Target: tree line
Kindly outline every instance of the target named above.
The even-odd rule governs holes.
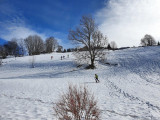
[[[2,58],[6,58],[9,55],[16,56],[14,57],[18,56],[22,56],[26,54],[27,52],[29,56],[30,55],[38,55],[42,53],[50,53],[56,50],[57,48],[57,52],[62,52],[63,48],[64,47],[60,46],[58,42],[54,37],[51,37],[47,38],[44,42],[43,40],[40,36],[36,35],[32,35],[28,36],[28,37],[24,39],[20,39],[14,38],[10,41],[9,41],[5,44],[2,46],[0,46],[0,56],[2,56]]]

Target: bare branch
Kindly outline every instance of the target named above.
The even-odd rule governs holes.
[[[107,38],[106,36],[102,36],[104,35],[98,30],[96,25],[95,24],[94,19],[90,16],[82,16],[82,19],[80,21],[80,25],[74,30],[70,30],[69,33],[68,38],[72,41],[77,44],[83,45],[85,48],[86,46],[86,48],[88,52],[84,52],[86,53],[82,55],[80,55],[80,58],[85,59],[89,58],[90,60],[90,65],[93,69],[95,67],[94,64],[94,62],[96,58],[100,58],[101,57],[99,56],[104,55],[103,48],[106,44],[107,46]],[[80,51],[75,52],[77,53]],[[99,55],[100,53],[101,55]]]
[[[93,95],[89,93],[89,92],[86,87],[81,87],[77,88],[77,86],[74,86],[70,85],[67,92],[61,96],[60,100],[57,102],[53,108],[55,112],[55,114],[59,120],[80,120],[84,119],[85,120],[99,120],[100,118],[100,111],[98,107],[97,106],[97,101],[95,100]]]

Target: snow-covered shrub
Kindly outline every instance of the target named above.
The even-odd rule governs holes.
[[[97,101],[95,100],[93,95],[89,93],[86,87],[81,87],[77,88],[77,86],[74,86],[70,85],[67,92],[63,94],[59,100],[54,106],[53,108],[56,116],[59,120],[99,120],[100,118],[100,110],[97,105]]]
[[[117,49],[117,43],[116,45],[115,41],[111,41],[110,44],[111,49],[113,50]]]

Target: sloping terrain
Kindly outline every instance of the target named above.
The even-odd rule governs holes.
[[[102,111],[102,120],[148,120],[160,120],[160,47],[142,47],[140,48],[133,48],[124,50],[116,51],[108,51],[106,62],[110,63],[111,65],[103,63],[97,63],[97,69],[91,70],[86,70],[82,68],[77,68],[73,57],[71,53],[56,53],[35,56],[35,68],[31,68],[31,62],[33,58],[32,56],[28,56],[16,58],[9,58],[2,61],[4,62],[2,66],[0,66],[0,103],[1,107],[0,112],[0,120],[38,120],[53,120],[55,119],[52,107],[54,103],[58,100],[60,95],[65,92],[69,84],[85,85],[90,91],[94,93],[95,97],[98,101],[99,106]],[[99,75],[100,83],[95,83],[94,76],[95,72]],[[65,59],[61,60],[61,56],[65,56]],[[54,58],[51,61],[51,56]],[[69,55],[69,59],[67,56]]]

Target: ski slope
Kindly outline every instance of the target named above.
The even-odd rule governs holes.
[[[0,120],[57,120],[54,116],[53,108],[53,104],[58,100],[60,95],[65,92],[69,84],[84,85],[93,93],[95,97],[98,101],[98,105],[102,112],[101,119],[104,120],[160,120],[160,47],[142,47],[138,48],[133,48],[117,51],[108,51],[106,62],[113,64],[118,64],[118,66],[110,65],[102,63],[97,63],[97,69],[91,70],[85,70],[83,67],[79,68],[76,67],[76,63],[74,62],[74,58],[71,53],[61,53],[44,54],[35,56],[35,68],[31,68],[32,56],[28,56],[15,58],[10,58],[3,60],[3,64],[0,68]],[[99,75],[100,83],[95,83],[94,76],[95,72]],[[61,56],[65,56],[65,59],[61,60]],[[51,56],[54,58],[51,61]],[[66,56],[69,54],[69,58]]]

